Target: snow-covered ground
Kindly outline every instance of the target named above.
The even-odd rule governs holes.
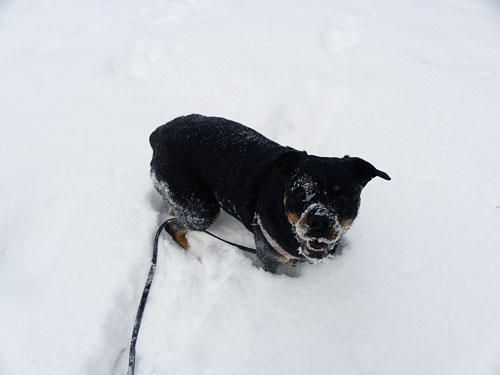
[[[326,263],[302,266],[293,274],[270,275],[255,267],[248,256],[203,234],[190,233],[191,250],[185,253],[164,236],[160,244],[159,265],[137,345],[139,374],[500,374],[500,5],[494,1],[413,0],[261,1],[7,0],[0,3],[0,374],[124,374],[133,320],[149,266],[153,233],[166,212],[149,179],[149,132],[178,115],[193,113],[222,116],[247,124],[278,142],[324,156],[357,155],[391,174],[392,182],[375,179],[364,191],[360,215],[347,236],[343,254]],[[248,245],[253,239],[235,220],[223,215],[212,231]]]

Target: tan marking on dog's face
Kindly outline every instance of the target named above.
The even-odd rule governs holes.
[[[300,218],[300,220],[298,224],[299,224],[301,228],[305,228],[306,226],[306,225],[308,218],[308,214],[306,214],[301,217],[303,218]]]
[[[350,226],[352,224],[353,220],[354,219],[345,219],[340,221],[340,225],[344,228]]]
[[[333,191],[334,190],[336,192],[338,192],[340,190],[340,186],[338,185],[334,185]]]
[[[327,238],[332,241],[338,239],[338,238],[340,235],[340,231],[338,231],[334,228],[333,227],[330,233]],[[345,220],[341,220],[339,224],[344,229],[352,224],[353,220],[354,219],[343,219]]]
[[[345,228],[351,225],[353,221],[353,219],[345,219],[340,221],[340,226],[343,228]],[[340,233],[334,229],[333,229],[329,236],[328,237],[329,240],[335,240],[339,237]]]
[[[288,219],[291,224],[295,224],[299,219],[298,215],[294,213],[287,213],[287,215]],[[284,198],[283,203],[286,209],[287,196],[285,194]]]
[[[329,241],[333,241],[335,240],[339,237],[339,233],[337,232],[332,231],[330,234],[330,236],[329,234],[327,238]]]
[[[293,213],[288,213],[287,215],[288,219],[291,224],[296,224],[299,220],[299,218],[297,214]]]

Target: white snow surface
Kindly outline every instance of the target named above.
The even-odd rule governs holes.
[[[256,267],[247,255],[204,234],[189,233],[190,251],[183,251],[164,235],[160,242],[159,264],[137,344],[137,374],[476,374],[500,374],[500,5],[494,1],[405,0],[267,1],[7,0],[0,2],[0,333],[0,374],[125,374],[132,325],[149,267],[154,232],[167,213],[149,178],[150,148],[147,137],[158,126],[180,115],[195,113],[222,116],[250,126],[278,142],[322,156],[359,155],[391,175],[392,181],[374,179],[363,191],[360,213],[346,237],[346,249],[333,260],[271,275]],[[213,232],[250,246],[254,239],[237,221],[224,214],[212,228]]]

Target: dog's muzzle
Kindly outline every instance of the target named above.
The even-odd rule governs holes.
[[[340,239],[344,231],[336,215],[331,214],[323,205],[316,204],[309,207],[302,215],[294,227],[300,246],[300,253],[309,259],[315,260],[324,258],[333,253],[336,245]]]

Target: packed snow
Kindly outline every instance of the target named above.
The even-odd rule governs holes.
[[[137,346],[137,374],[407,374],[500,374],[500,10],[494,0],[425,0],[249,1],[237,0],[107,1],[7,0],[0,3],[0,207],[0,374],[126,374],[128,349],[134,318],[149,267],[154,232],[169,212],[149,178],[150,147],[147,138],[156,127],[180,115],[195,113],[225,117],[248,125],[279,143],[324,156],[358,155],[391,175],[392,181],[372,180],[363,191],[359,216],[346,235],[342,254],[320,264],[304,265],[273,276],[256,267],[251,257],[202,233],[188,233],[191,248],[185,252],[164,235],[161,240],[157,272],[146,309]],[[251,247],[254,238],[235,220],[224,214],[211,229],[214,233]]]

